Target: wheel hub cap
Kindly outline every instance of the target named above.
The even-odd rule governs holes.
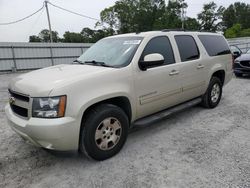
[[[95,142],[99,149],[104,150],[109,150],[116,146],[120,139],[122,131],[121,124],[116,118],[111,117],[103,120],[98,126],[96,130],[95,137]]]
[[[213,103],[216,103],[218,100],[220,96],[220,91],[221,93],[220,88],[221,87],[217,84],[214,84],[211,92],[211,99]]]

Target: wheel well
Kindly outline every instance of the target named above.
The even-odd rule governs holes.
[[[131,105],[129,99],[126,97],[114,97],[116,98],[112,98],[102,101],[101,101],[92,105],[86,109],[83,115],[82,120],[82,122],[87,113],[88,114],[90,110],[101,104],[111,104],[115,105],[119,107],[125,112],[128,117],[129,121],[131,121],[132,115]]]
[[[223,70],[218,70],[220,71],[215,71],[217,72],[213,73],[212,77],[216,77],[220,79],[222,83],[222,85],[224,85],[225,77],[225,71]]]

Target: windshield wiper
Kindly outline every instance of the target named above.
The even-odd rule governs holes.
[[[99,66],[107,67],[111,67],[114,68],[114,66],[109,65],[104,62],[101,62],[93,60],[91,61],[86,61],[83,63],[87,64],[91,64]]]
[[[72,62],[75,63],[83,64],[83,62],[77,59]]]

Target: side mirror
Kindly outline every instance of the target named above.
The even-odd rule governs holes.
[[[144,57],[144,60],[142,60],[139,62],[139,66],[141,70],[145,71],[150,67],[159,66],[163,64],[164,64],[164,58],[161,54],[157,53],[152,53],[154,54],[149,54]]]
[[[239,58],[237,57],[241,56],[241,52],[237,51],[234,51],[233,53],[234,59]]]

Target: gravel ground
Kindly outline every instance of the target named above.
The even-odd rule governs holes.
[[[184,187],[182,188],[211,187],[217,188],[226,187],[250,188],[250,82],[249,78],[239,79],[234,79],[224,88],[224,92],[222,100],[219,106],[212,110],[204,109],[198,106],[176,114],[151,126],[137,129],[131,132],[125,145],[121,152],[111,159],[101,162],[92,161],[83,156],[79,155],[75,152],[49,152],[42,149],[27,144],[12,131],[7,124],[3,108],[7,100],[7,85],[10,79],[18,74],[6,74],[0,76],[0,187],[97,187],[129,187],[133,188],[142,187]]]

